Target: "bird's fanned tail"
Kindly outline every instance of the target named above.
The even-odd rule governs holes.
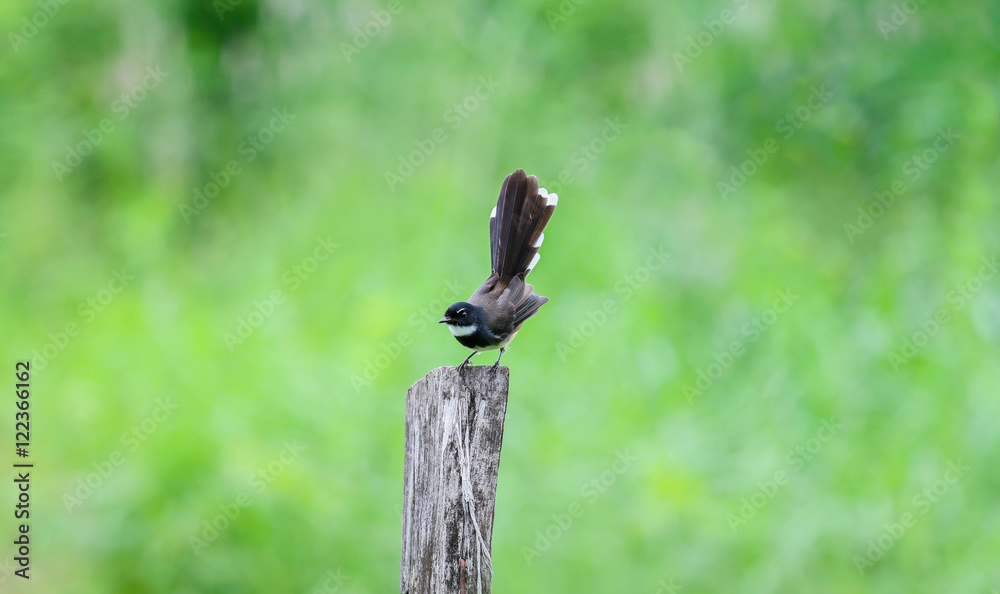
[[[490,231],[492,268],[502,284],[506,285],[515,277],[519,276],[523,279],[538,262],[538,251],[544,238],[543,230],[553,213],[558,201],[557,195],[548,193],[540,187],[535,175],[527,176],[523,169],[517,169],[504,180],[498,199],[497,205],[490,217]]]

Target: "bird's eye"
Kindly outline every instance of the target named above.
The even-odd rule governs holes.
[[[460,311],[461,318],[462,317],[464,318],[467,317],[467,313],[464,309]]]

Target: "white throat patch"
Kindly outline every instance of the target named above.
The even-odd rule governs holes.
[[[472,334],[476,332],[477,328],[476,324],[469,326],[461,326],[449,324],[446,324],[449,329],[453,334],[455,336],[467,336]]]

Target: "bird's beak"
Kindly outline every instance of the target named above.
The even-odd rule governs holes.
[[[453,319],[447,316],[445,316],[439,320],[439,323],[448,323],[453,321]]]

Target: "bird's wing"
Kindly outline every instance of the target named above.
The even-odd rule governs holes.
[[[519,325],[536,313],[541,306],[549,300],[548,298],[534,293],[532,285],[524,281],[523,276],[519,275],[512,279],[501,295],[499,301],[506,303],[513,307],[513,323],[515,327]]]

